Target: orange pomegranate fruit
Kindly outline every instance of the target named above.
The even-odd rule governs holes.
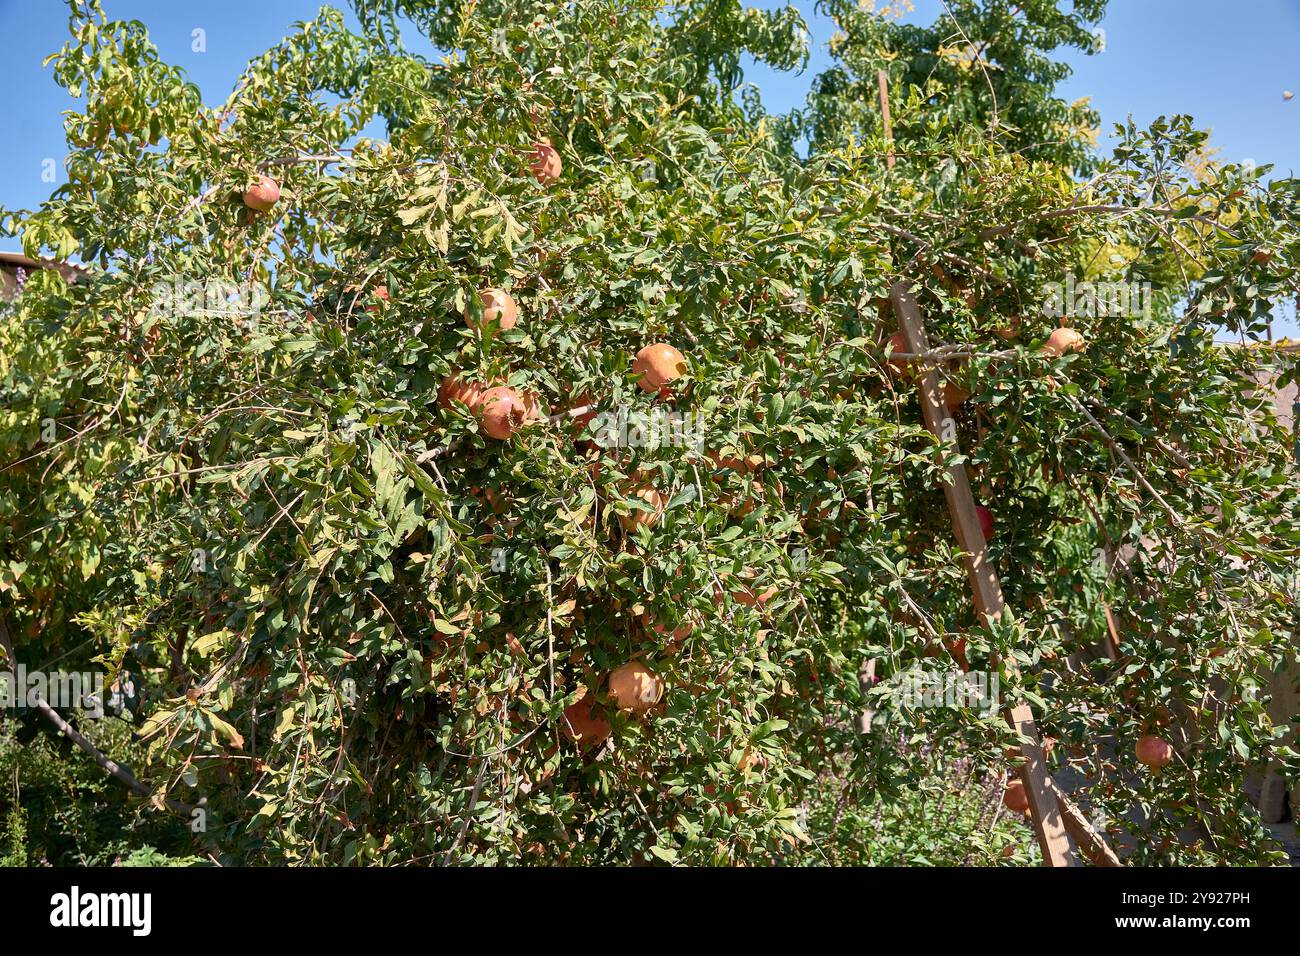
[[[624,531],[631,534],[641,527],[651,528],[657,523],[667,503],[667,497],[649,484],[640,484],[627,488],[624,492],[625,498],[640,500],[649,506],[651,510],[635,508],[625,515],[619,513],[618,520]]]
[[[1050,356],[1060,356],[1074,352],[1082,352],[1085,348],[1085,341],[1082,335],[1074,329],[1066,327],[1061,327],[1054,330],[1049,336],[1043,347],[1043,351]]]
[[[530,168],[533,176],[542,186],[549,186],[559,181],[563,168],[563,163],[559,153],[549,140],[543,139],[533,145],[530,160]]]
[[[1146,766],[1154,768],[1160,768],[1170,763],[1173,758],[1173,748],[1168,742],[1158,736],[1146,735],[1138,740],[1135,748],[1137,759]]]
[[[639,375],[638,384],[641,389],[647,392],[658,392],[665,394],[668,384],[685,373],[688,367],[685,358],[681,352],[672,346],[665,343],[656,343],[644,347],[636,353],[632,366],[633,373]]]
[[[1013,812],[1024,813],[1029,810],[1029,802],[1023,783],[1020,779],[1014,779],[1007,784],[1002,800],[1004,806]]]
[[[593,704],[584,687],[580,693],[579,699],[564,710],[561,722],[561,729],[565,736],[583,750],[587,750],[604,742],[609,736],[612,729],[608,720],[595,712]]]
[[[962,386],[947,380],[942,386],[942,396],[945,404],[949,411],[954,411],[971,397],[971,393]]]
[[[540,416],[536,400],[533,396],[523,394],[509,386],[498,386],[489,389],[483,393],[478,406],[478,416],[483,432],[494,439],[508,440],[522,427]]]
[[[274,179],[268,176],[262,175],[254,185],[245,190],[242,197],[246,206],[258,212],[268,212],[278,201],[281,194],[279,183]]]
[[[472,412],[476,412],[481,405],[485,391],[481,384],[463,381],[457,372],[453,372],[444,378],[437,391],[437,404],[444,409],[453,409],[453,402],[460,402],[469,408]]]
[[[911,374],[911,364],[910,360],[891,358],[888,363],[890,370],[896,377],[905,378]],[[906,339],[902,332],[897,332],[890,336],[889,342],[891,355],[898,352],[906,353],[910,352]]]
[[[507,291],[499,288],[487,288],[480,291],[479,296],[482,307],[482,320],[476,320],[468,308],[464,314],[465,323],[470,327],[482,332],[490,328],[497,331],[506,331],[517,326],[519,313],[517,304]]]
[[[736,577],[740,579],[730,594],[737,603],[747,607],[761,607],[777,593],[777,588],[773,586],[758,594],[749,584],[755,576],[753,570],[746,570]],[[713,588],[715,604],[721,604],[723,599],[723,591],[715,581]],[[734,577],[727,572],[723,572],[721,576],[725,579]]]
[[[765,466],[765,460],[762,455],[752,454],[742,457],[724,455],[716,449],[705,449],[705,456],[716,470],[731,470],[743,475],[753,474]]]
[[[632,661],[617,668],[611,672],[608,679],[609,696],[617,708],[638,714],[643,713],[657,704],[663,693],[663,685],[659,678],[641,661]]]

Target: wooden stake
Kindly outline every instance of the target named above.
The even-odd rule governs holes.
[[[876,659],[872,658],[860,666],[858,674],[860,692],[865,696],[875,684]],[[870,733],[874,717],[874,710],[865,707],[858,716],[858,732],[864,734]]]
[[[892,125],[888,92],[888,75],[886,70],[880,68],[877,73],[883,129],[888,148],[886,159],[888,168],[892,169],[895,167],[896,159],[893,149],[893,142]]]
[[[1022,738],[1021,751],[1024,758],[1021,771],[1031,817],[1045,864],[1052,867],[1078,865],[1078,860],[1070,847],[1057,798],[1053,792],[1032,711],[1028,705],[1018,704],[1005,710],[1005,718]],[[966,566],[977,609],[989,624],[1001,619],[1006,608],[998,577],[988,560],[987,547],[979,522],[965,466],[960,463],[948,467],[944,490],[958,542],[964,553]],[[890,299],[909,352],[918,355],[928,353],[930,347],[919,308],[906,283],[901,281],[891,288]],[[955,425],[942,398],[938,371],[931,367],[923,370],[920,376],[921,405],[927,428],[939,438],[955,440]]]
[[[1112,661],[1118,660],[1121,654],[1120,645],[1120,638],[1117,625],[1112,611],[1108,603],[1102,602],[1107,626],[1107,635],[1103,643],[1103,648],[1108,659]]]
[[[1049,776],[1048,784],[1055,796],[1062,815],[1065,827],[1081,851],[1094,865],[1104,867],[1121,867],[1123,864],[1101,835],[1097,833],[1083,814]]]

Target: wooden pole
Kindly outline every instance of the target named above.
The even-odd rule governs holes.
[[[866,696],[875,684],[876,660],[873,658],[865,662],[860,666],[858,674],[860,692]],[[871,731],[875,711],[869,708],[864,708],[858,716],[858,729],[859,733],[865,734]]]
[[[1122,867],[1122,862],[1100,834],[1098,834],[1083,814],[1056,785],[1049,775],[1048,784],[1056,798],[1066,829],[1082,852],[1094,865],[1102,867]]]
[[[891,169],[895,168],[896,158],[893,148],[893,142],[892,125],[888,92],[888,75],[886,70],[880,68],[877,73],[882,124],[888,151],[886,157],[887,166]]]
[[[1029,804],[1030,815],[1045,864],[1054,867],[1079,865],[1068,841],[1059,802],[1053,792],[1031,708],[1023,703],[1005,709],[1005,719],[1020,734],[1023,763],[1020,772]],[[998,577],[988,558],[987,549],[964,464],[950,465],[944,490],[958,542],[965,555],[966,568],[977,609],[989,624],[1001,619],[1006,608]],[[924,354],[930,349],[920,310],[905,281],[892,286],[889,296],[909,353]],[[936,437],[955,439],[955,426],[942,397],[938,371],[931,367],[922,369],[919,378],[921,405],[927,427]]]
[[[1115,661],[1119,659],[1121,652],[1121,646],[1120,637],[1114,615],[1108,603],[1103,602],[1103,607],[1107,628],[1107,635],[1103,642],[1103,648],[1108,660]]]

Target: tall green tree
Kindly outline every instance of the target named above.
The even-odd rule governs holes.
[[[1243,774],[1269,760],[1295,761],[1255,690],[1294,647],[1297,526],[1293,440],[1253,389],[1274,353],[1215,345],[1216,329],[1258,333],[1271,300],[1296,287],[1296,182],[1197,162],[1206,141],[1185,116],[1126,133],[1115,157],[1075,180],[1085,133],[1051,96],[1050,50],[1082,39],[1101,5],[1054,18],[1052,5],[953,4],[955,18],[987,44],[973,70],[930,49],[946,27],[916,33],[852,13],[863,37],[831,71],[865,81],[873,57],[889,50],[898,165],[864,122],[875,94],[823,78],[814,87],[811,155],[790,148],[798,122],[735,103],[736,65],[748,53],[785,67],[803,62],[798,19],[721,4],[507,2],[461,5],[356,1],[362,36],[328,8],[248,66],[225,105],[209,110],[180,71],[159,61],[142,25],[107,20],[94,0],[77,1],[55,74],[86,106],[69,117],[69,180],[40,210],[9,217],[29,253],[79,254],[89,268],[82,282],[39,273],[1,325],[0,610],[20,660],[76,651],[142,687],[137,729],[150,746],[140,777],[181,804],[206,803],[202,848],[229,862],[792,862],[861,859],[840,808],[904,806],[939,746],[1001,777],[1015,739],[991,707],[937,706],[908,692],[917,680],[949,683],[947,653],[958,652],[1008,701],[1027,701],[1056,743],[1053,766],[1090,782],[1079,802],[1140,863],[1276,860],[1240,792]],[[942,461],[960,452],[996,522],[992,550],[1014,615],[987,627],[975,615],[939,488]],[[930,362],[972,396],[954,412],[961,449],[923,429],[909,370]],[[942,351],[892,363],[887,292],[909,281]],[[635,354],[659,342],[682,352],[686,371],[665,390],[645,389]],[[494,439],[473,388],[515,388],[518,431]],[[519,308],[517,326],[484,328],[483,290],[505,289]],[[1138,764],[1133,746],[1143,734],[1168,739],[1177,757],[1158,774]],[[1051,357],[1041,346],[1062,320],[1083,335],[1084,350]],[[447,53],[433,62],[404,50],[397,30],[417,26]],[[278,181],[279,202],[256,213],[240,197],[263,175]],[[629,663],[649,670],[634,708],[611,675]],[[1150,286],[1121,316],[1096,303],[1133,282]],[[1106,632],[1104,601],[1122,628],[1117,660],[1092,653]],[[857,674],[868,657],[883,680],[872,689]],[[877,711],[872,733],[857,730],[863,708]],[[1049,128],[1062,147],[1032,149]]]

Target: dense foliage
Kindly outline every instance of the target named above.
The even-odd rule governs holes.
[[[88,659],[142,691],[130,706],[149,751],[135,771],[158,792],[208,811],[194,848],[227,862],[904,862],[918,852],[862,852],[863,828],[925,797],[934,741],[974,779],[1005,774],[1014,737],[992,709],[912,706],[902,677],[947,670],[947,647],[998,676],[1001,701],[1028,700],[1090,816],[1139,862],[1256,862],[1271,851],[1240,790],[1244,773],[1268,761],[1296,762],[1255,691],[1294,647],[1297,525],[1293,440],[1251,388],[1273,353],[1214,344],[1217,329],[1258,337],[1272,301],[1295,291],[1300,183],[1202,159],[1207,139],[1184,117],[1126,131],[1113,159],[1090,153],[1088,112],[1055,99],[1052,48],[1083,43],[1103,4],[951,4],[978,52],[949,54],[950,26],[923,30],[838,3],[837,61],[798,116],[770,117],[736,86],[745,54],[788,69],[805,62],[798,14],[751,11],[736,3],[354,0],[364,36],[328,8],[252,64],[216,110],[150,47],[143,25],[105,20],[96,0],[76,0],[55,75],[86,107],[69,116],[68,180],[40,210],[6,217],[30,254],[80,255],[84,279],[35,274],[0,330],[0,612],[21,660]],[[889,368],[889,286],[911,281],[935,342],[958,346],[944,373],[972,394],[955,416],[979,497],[997,516],[993,552],[1014,615],[987,627],[976,615],[939,486],[943,447],[923,428],[913,382]],[[451,373],[485,385],[506,380],[548,409],[687,416],[704,443],[594,442],[610,418],[533,420],[506,442],[489,437],[466,405],[436,400]],[[1135,316],[1073,315],[1085,351],[1046,356],[1048,284],[1149,281],[1150,308]],[[659,675],[664,698],[644,715],[615,708],[606,676],[637,659]],[[678,347],[690,369],[665,395],[639,388],[632,355],[655,341]],[[614,729],[608,741],[582,749],[567,738],[564,714],[579,698]],[[476,332],[482,288],[506,288],[520,307],[517,328]],[[875,117],[874,71],[889,69],[898,165]],[[1143,733],[1170,739],[1177,758],[1159,774],[1139,765],[1132,748]],[[239,195],[264,173],[284,189],[271,213],[250,212]],[[448,54],[435,62],[405,51],[396,30],[415,22]],[[558,183],[539,183],[529,162],[544,137],[564,161]],[[1122,640],[1116,660],[1093,651],[1106,634],[1103,600],[1114,610]],[[869,657],[883,679],[868,692],[857,671]],[[855,723],[864,706],[877,711],[870,734]]]
[[[0,727],[0,778],[5,782],[0,792],[0,866],[101,866],[192,865],[203,862],[193,854],[190,826],[171,815],[154,813],[90,761],[80,758],[72,743],[64,738],[39,734],[40,718],[32,713],[30,721],[8,721]],[[130,726],[113,720],[88,726],[97,744],[128,765],[143,755],[143,747],[132,742]]]

